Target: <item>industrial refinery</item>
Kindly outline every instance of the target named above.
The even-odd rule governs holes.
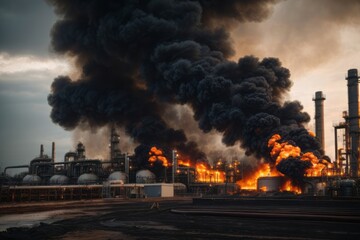
[[[312,166],[307,169],[301,182],[296,182],[277,171],[273,164],[265,162],[260,164],[254,169],[247,171],[239,160],[228,162],[219,160],[214,162],[213,166],[206,162],[198,162],[194,163],[188,159],[181,158],[176,149],[167,152],[155,146],[150,147],[145,165],[136,164],[135,156],[122,152],[119,146],[120,138],[114,126],[111,127],[111,133],[109,137],[109,160],[91,159],[86,158],[86,146],[79,142],[74,151],[67,152],[61,161],[55,161],[55,142],[52,143],[51,156],[44,154],[44,148],[41,144],[39,156],[31,160],[28,165],[12,166],[7,166],[2,174],[1,183],[1,201],[53,200],[114,197],[141,198],[154,196],[195,195],[251,195],[255,196],[281,194],[340,197],[359,196],[359,122],[358,85],[359,79],[357,69],[350,69],[347,76],[349,109],[343,113],[344,121],[334,126],[335,138],[335,158],[332,162],[326,156],[320,159],[313,155],[302,152],[300,148],[288,142],[280,142],[281,136],[277,133],[267,141],[271,156],[275,159],[275,165],[279,164],[282,160],[291,157],[300,157],[305,160],[311,159]],[[324,145],[324,105],[325,95],[319,90],[313,98],[315,105],[315,135],[323,149]],[[7,170],[15,168],[21,168],[26,170],[25,174],[22,179],[15,180],[7,175]],[[152,192],[154,188],[160,189],[156,195]],[[342,142],[338,142],[338,137],[341,132]]]

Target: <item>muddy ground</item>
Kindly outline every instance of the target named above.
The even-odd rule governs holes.
[[[281,200],[277,199],[243,199],[231,201],[208,199],[201,201],[194,201],[190,198],[166,199],[111,199],[65,202],[55,202],[11,204],[0,204],[0,224],[3,228],[0,234],[0,239],[95,239],[360,239],[360,201],[324,201],[320,200],[308,201]],[[158,207],[153,203],[158,203]]]

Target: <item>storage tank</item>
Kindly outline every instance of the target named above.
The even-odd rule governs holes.
[[[23,178],[22,183],[25,185],[39,185],[41,182],[41,178],[38,176],[34,174],[29,174],[27,175]]]
[[[325,182],[319,182],[315,184],[316,190],[316,195],[319,196],[325,196],[326,190],[326,186],[327,186]]]
[[[340,190],[340,196],[348,197],[353,196],[357,195],[356,194],[355,184],[355,180],[349,179],[342,179],[344,180],[340,180],[339,184]]]
[[[148,170],[141,170],[136,173],[136,183],[155,183],[156,179],[156,178],[155,174]]]
[[[78,178],[77,183],[81,185],[88,184],[94,184],[98,183],[99,177],[92,173],[85,173],[83,174]]]
[[[277,176],[273,177],[268,176],[266,177],[259,177],[257,181],[257,190],[260,191],[266,191],[264,192],[273,191],[280,191],[282,183],[283,178],[281,176]]]
[[[108,178],[107,180],[111,183],[118,183],[123,184],[127,182],[127,176],[124,172],[118,171],[114,171],[116,172],[111,173]]]
[[[54,175],[50,178],[49,183],[51,185],[67,185],[69,182],[69,178],[67,176],[63,175],[57,175],[59,174],[55,175]]]

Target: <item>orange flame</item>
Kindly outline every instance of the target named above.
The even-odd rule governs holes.
[[[183,166],[190,167],[190,160],[178,160],[178,164],[179,166]]]
[[[151,148],[149,152],[149,156],[150,156],[148,160],[151,163],[153,163],[157,161],[161,161],[163,166],[167,167],[169,164],[167,159],[163,154],[162,150],[157,148],[155,146]]]
[[[255,173],[254,173],[249,176],[244,178],[239,181],[237,181],[237,184],[242,188],[240,189],[256,190],[257,188],[257,181],[259,177],[272,176],[282,176],[281,172],[280,174],[276,169],[271,169],[270,164],[266,163],[263,163],[259,165]],[[267,191],[263,189],[261,189],[264,191]]]
[[[268,144],[268,148],[272,147],[272,149],[270,153],[271,157],[276,159],[275,164],[276,165],[277,165],[284,159],[286,159],[290,157],[299,157],[301,154],[301,149],[286,142],[282,143],[277,142],[281,140],[281,136],[279,134],[275,134],[269,139]]]
[[[300,188],[300,187],[292,185],[291,181],[290,180],[286,180],[284,184],[281,187],[281,191],[288,191],[293,192],[297,194],[300,194],[302,192]]]
[[[326,164],[320,160],[311,152],[302,153],[300,148],[291,144],[287,142],[279,143],[282,137],[278,134],[274,134],[268,141],[268,148],[272,147],[270,154],[273,159],[276,159],[275,165],[278,165],[283,159],[287,159],[289,157],[299,157],[303,161],[311,161],[312,167],[306,170],[306,176],[320,176],[323,170],[327,167],[331,167],[331,164]],[[311,135],[311,132],[308,133]]]
[[[211,182],[220,183],[225,181],[225,173],[222,171],[210,169],[208,166],[202,163],[197,163],[196,165],[197,181],[200,182]]]

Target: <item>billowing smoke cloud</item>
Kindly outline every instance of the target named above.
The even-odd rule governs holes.
[[[252,56],[243,57],[236,62],[228,60],[234,54],[225,23],[249,21],[260,21],[268,16],[275,1],[227,1],[220,4],[219,1],[170,1],[166,0],[140,1],[53,1],[56,11],[61,17],[52,30],[52,46],[56,52],[77,57],[77,63],[82,69],[82,77],[75,81],[65,76],[61,76],[54,80],[48,101],[52,108],[51,116],[52,120],[67,129],[72,129],[80,124],[85,123],[92,127],[100,127],[112,122],[125,127],[127,133],[141,145],[135,150],[139,162],[145,161],[149,147],[156,145],[165,149],[177,148],[182,154],[191,156],[192,160],[203,160],[207,157],[199,149],[195,142],[188,141],[183,131],[171,128],[167,123],[165,109],[177,104],[185,104],[191,107],[199,127],[205,133],[215,130],[223,134],[222,140],[228,147],[238,143],[245,149],[247,154],[265,158],[270,161],[267,141],[275,133],[280,133],[286,141],[292,140],[296,144],[320,156],[321,152],[318,142],[303,129],[303,124],[309,121],[309,115],[303,112],[300,102],[283,102],[283,95],[289,91],[291,84],[289,71],[283,67],[278,59],[272,58],[259,59]]]

